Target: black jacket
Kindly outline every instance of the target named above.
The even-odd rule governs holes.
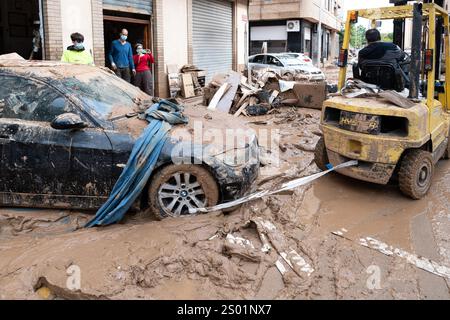
[[[406,55],[398,46],[392,43],[386,42],[375,42],[370,44],[359,52],[359,57],[358,59],[359,65],[362,65],[364,61],[369,60],[377,60],[395,63],[401,62],[405,59]]]

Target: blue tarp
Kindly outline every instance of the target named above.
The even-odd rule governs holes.
[[[150,123],[136,142],[126,166],[113,189],[109,198],[103,206],[97,212],[95,218],[86,224],[86,227],[103,226],[119,222],[136,200],[141,194],[148,181],[153,171],[166,140],[167,135],[172,125],[187,123],[189,120],[182,115],[182,109],[178,105],[166,100],[162,100],[147,110],[144,117]]]

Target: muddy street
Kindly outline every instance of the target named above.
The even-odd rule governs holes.
[[[417,202],[402,196],[395,185],[385,187],[361,182],[333,173],[305,187],[252,202],[228,214],[220,212],[192,217],[159,221],[142,213],[132,213],[119,225],[89,230],[81,228],[93,214],[55,210],[0,209],[0,298],[55,299],[352,299],[450,299],[449,278],[421,269],[404,256],[388,255],[363,245],[361,239],[372,238],[395,248],[436,262],[445,272],[450,264],[450,226],[448,197],[450,192],[447,182],[450,177],[450,161],[438,163],[434,184],[428,196]],[[280,162],[276,165],[267,160],[258,184],[259,188],[266,188],[287,180],[312,174],[319,171],[313,161],[313,149],[319,138],[319,110],[282,108],[268,116],[244,118],[253,129],[268,128],[279,130]],[[79,273],[81,290],[75,292],[68,289],[74,266]]]

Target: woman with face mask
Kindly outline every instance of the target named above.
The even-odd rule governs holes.
[[[61,59],[62,62],[66,62],[70,63],[77,64],[93,65],[94,63],[93,58],[89,51],[85,49],[84,44],[84,36],[79,33],[74,33],[71,35],[72,45],[65,50]]]
[[[134,63],[136,67],[136,74],[134,78],[134,85],[149,95],[152,95],[153,87],[153,83],[151,69],[152,65],[155,61],[153,56],[151,52],[148,52],[144,49],[142,44],[136,44],[135,48],[137,53],[133,56]]]

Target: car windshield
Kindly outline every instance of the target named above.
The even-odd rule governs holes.
[[[69,78],[65,78],[62,82],[65,87],[76,95],[104,120],[109,120],[114,108],[120,106],[121,110],[133,112],[136,105],[135,99],[146,97],[144,93],[134,86],[118,78],[114,75],[101,71],[95,70],[95,71],[78,74]]]

